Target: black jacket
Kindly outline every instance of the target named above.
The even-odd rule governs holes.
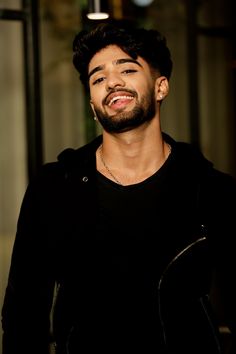
[[[36,178],[29,184],[21,207],[7,288],[2,311],[3,337],[3,354],[29,353],[36,354],[46,354],[49,350],[49,343],[56,341],[58,354],[88,353],[99,349],[106,353],[136,352],[135,338],[142,336],[135,324],[130,328],[129,337],[133,339],[133,347],[124,346],[123,338],[113,337],[112,330],[107,326],[106,340],[107,350],[99,340],[105,336],[100,327],[102,312],[97,313],[94,305],[96,296],[95,280],[97,252],[92,236],[97,232],[95,228],[98,204],[95,152],[102,140],[101,136],[78,150],[68,149],[59,154],[58,162],[45,164]],[[186,143],[177,143],[165,134],[165,138],[172,146],[172,162],[168,171],[166,188],[162,208],[168,208],[168,219],[163,215],[161,234],[174,236],[174,244],[170,245],[161,265],[162,270],[155,285],[155,309],[158,333],[159,353],[178,354],[222,354],[222,337],[219,333],[219,325],[225,325],[235,336],[236,316],[234,273],[235,265],[234,239],[236,235],[235,212],[236,188],[235,180],[228,175],[214,169],[211,163],[205,159],[197,149]],[[148,342],[143,349],[147,354],[154,352]],[[147,339],[152,325],[145,324],[143,331],[147,328]],[[80,341],[79,337],[83,337],[83,349],[77,350]],[[59,290],[55,296],[55,289]]]

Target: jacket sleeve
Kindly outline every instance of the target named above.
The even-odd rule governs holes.
[[[29,184],[23,200],[17,225],[17,230],[12,255],[7,287],[6,289],[2,311],[3,345],[3,354],[17,354],[21,353],[28,354],[49,354],[50,330],[50,311],[52,303],[55,278],[55,272],[54,259],[56,236],[56,229],[52,227],[57,217],[56,213],[52,208],[54,202],[56,205],[55,197],[56,193],[52,183],[48,183],[48,177],[42,175]]]
[[[215,270],[215,285],[214,304],[217,308],[223,341],[227,347],[227,353],[232,354],[236,352],[236,297],[235,274],[236,264],[235,249],[236,227],[235,217],[236,187],[236,180],[225,174],[219,173],[208,187],[208,193],[210,193],[209,203],[205,203],[206,214],[211,216],[210,217],[209,227],[212,246],[214,250]]]

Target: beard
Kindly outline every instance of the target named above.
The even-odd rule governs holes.
[[[114,115],[111,116],[97,108],[94,107],[95,112],[98,120],[105,131],[109,133],[120,133],[124,132],[129,131],[140,126],[144,123],[152,120],[155,114],[156,110],[156,100],[153,91],[151,95],[150,93],[147,97],[142,97],[141,102],[136,104],[132,111],[126,112],[122,110]]]

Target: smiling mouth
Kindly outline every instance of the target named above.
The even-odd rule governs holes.
[[[126,103],[124,102],[130,101],[134,99],[134,97],[129,95],[130,96],[126,95],[118,95],[113,97],[112,97],[110,101],[108,102],[108,106],[110,107],[114,104],[118,103],[118,102],[122,103],[120,102]]]

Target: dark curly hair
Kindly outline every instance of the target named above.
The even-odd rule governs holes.
[[[170,51],[167,46],[166,39],[159,31],[152,29],[136,28],[124,26],[122,27],[108,23],[101,23],[91,31],[83,30],[76,35],[73,44],[73,63],[75,67],[80,74],[80,79],[84,86],[88,89],[88,65],[93,56],[102,49],[110,45],[116,45],[131,57],[135,59],[139,56],[143,58],[151,67],[153,70],[158,71],[161,75],[166,76],[169,80],[172,70],[172,63]]]

